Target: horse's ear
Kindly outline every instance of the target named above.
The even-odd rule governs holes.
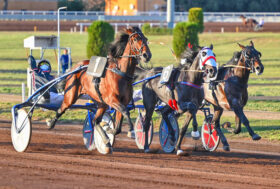
[[[212,50],[213,50],[213,44],[211,44],[209,48]]]
[[[132,34],[132,31],[133,29],[130,25],[129,27],[125,29],[126,33],[130,34],[128,35]]]
[[[245,46],[241,45],[242,44],[237,43],[242,50],[243,48],[244,50]]]
[[[250,46],[254,47],[254,45],[253,41],[250,41]]]
[[[199,51],[203,48],[202,47],[201,48],[198,44],[197,46],[197,50]]]

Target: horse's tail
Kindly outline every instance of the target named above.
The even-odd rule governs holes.
[[[254,19],[252,20],[255,25],[258,25],[258,22]]]
[[[68,80],[71,76],[72,75],[68,76],[65,80],[63,80],[56,85],[57,90],[60,92],[64,91],[66,84]],[[82,65],[87,65],[89,64],[89,60],[85,60],[83,61],[82,61],[76,64],[71,70],[73,70]]]

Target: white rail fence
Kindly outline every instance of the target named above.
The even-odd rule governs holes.
[[[166,12],[138,12],[135,16],[115,15],[116,16],[107,15],[103,12],[91,11],[61,11],[60,16],[62,20],[85,21],[103,20],[114,21],[127,21],[148,22],[152,21],[157,22],[166,22]],[[240,22],[240,15],[243,15],[247,17],[254,18],[258,20],[263,18],[265,22],[280,22],[280,12],[265,12],[263,13],[257,12],[204,12],[204,22]],[[57,20],[57,11],[0,11],[0,20]],[[175,22],[179,22],[188,20],[188,12],[175,12]]]

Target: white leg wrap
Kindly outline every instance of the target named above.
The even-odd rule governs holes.
[[[200,138],[200,134],[199,131],[194,132],[196,131],[192,131],[191,134],[192,138],[196,140],[198,140]]]
[[[177,151],[177,156],[179,156],[183,154],[183,150],[179,149]]]

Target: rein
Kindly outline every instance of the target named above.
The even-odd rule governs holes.
[[[198,85],[197,85],[193,83],[184,81],[180,81],[182,82],[179,82],[179,84],[186,85],[197,89],[201,89],[203,87]]]
[[[230,67],[235,68],[236,67],[237,68],[241,68],[250,70],[252,69],[245,66],[232,65],[228,65],[226,66],[222,66],[225,68],[229,67],[230,69]]]
[[[135,55],[130,55],[132,54],[120,56],[118,57],[123,58],[138,58],[142,56],[142,52],[144,45],[142,37],[138,32],[133,32],[135,33],[130,34],[128,40],[129,40],[130,48],[130,53],[132,50],[135,54],[136,52],[139,54]],[[141,48],[139,49],[135,48],[133,44],[132,45],[133,41],[132,43],[131,38],[134,34],[135,36],[137,33],[140,37],[141,36],[142,43],[141,44]]]

